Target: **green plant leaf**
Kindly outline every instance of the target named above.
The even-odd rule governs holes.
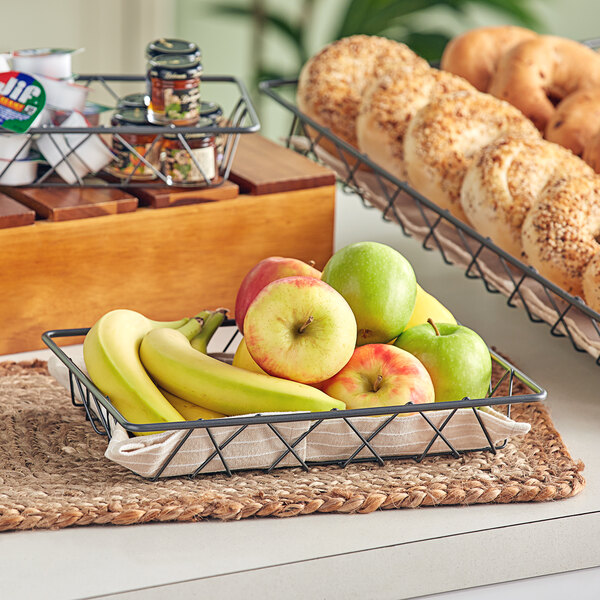
[[[445,47],[449,41],[451,36],[442,32],[410,32],[398,39],[406,44],[415,52],[430,62],[439,60]]]
[[[470,3],[487,7],[511,17],[520,25],[539,31],[543,28],[542,24],[533,11],[527,6],[528,2],[521,0],[470,0]]]

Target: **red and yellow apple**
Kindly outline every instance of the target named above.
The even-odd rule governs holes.
[[[370,408],[381,406],[397,406],[409,403],[417,404],[434,402],[434,387],[428,372],[418,359],[409,353],[390,344],[367,344],[356,348],[348,363],[335,375],[325,382],[319,385],[319,389],[332,397],[343,401],[348,409]]]
[[[344,298],[330,286],[319,279],[303,276],[295,276],[276,280],[270,283],[259,292],[247,310],[244,322],[244,337],[248,351],[256,363],[268,374],[308,384],[316,383],[329,378],[336,373],[348,362],[354,351],[357,331],[356,321],[353,312]]]
[[[306,276],[320,279],[322,273],[310,265],[298,259],[274,256],[263,259],[252,268],[243,279],[238,291],[235,303],[235,319],[239,330],[243,333],[245,316],[248,308],[258,293],[268,284],[276,280],[291,276]]]

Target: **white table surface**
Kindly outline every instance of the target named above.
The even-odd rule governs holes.
[[[338,193],[335,248],[354,241],[373,240],[388,243],[402,252],[412,263],[422,286],[443,301],[460,321],[478,331],[487,342],[505,352],[528,375],[548,390],[548,404],[555,424],[574,458],[584,460],[587,484],[583,492],[574,498],[555,502],[388,510],[365,515],[314,515],[285,519],[248,519],[237,522],[166,523],[131,526],[90,526],[52,531],[7,532],[0,535],[0,599],[46,599],[117,598],[121,600],[170,598],[319,599],[398,599],[433,595],[450,600],[513,598],[600,598],[600,399],[598,395],[600,369],[590,355],[575,352],[567,340],[551,337],[548,325],[530,323],[524,311],[507,307],[505,297],[487,293],[481,281],[468,280],[459,268],[444,265],[438,253],[423,251],[417,242],[403,237],[398,226],[383,222],[379,211],[365,209],[358,198]],[[0,357],[4,359],[48,358],[48,351]]]

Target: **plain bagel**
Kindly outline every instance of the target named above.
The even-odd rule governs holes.
[[[468,222],[460,202],[461,188],[466,171],[481,149],[500,137],[511,135],[538,138],[540,134],[530,121],[515,107],[488,94],[475,91],[459,91],[435,98],[418,112],[410,122],[404,141],[404,152],[409,182],[412,187],[442,208],[447,209],[458,218]]]
[[[386,70],[402,65],[408,68],[426,70],[430,68],[427,62],[403,44],[383,37],[362,35],[354,35],[337,41],[327,46],[309,60],[301,69],[297,90],[297,104],[300,110],[315,121],[352,146],[357,147],[356,130],[356,120],[364,89],[372,79],[381,76]]]
[[[452,39],[445,47],[441,60],[441,68],[464,78],[480,91],[487,92],[492,78],[501,56],[510,49],[524,40],[537,38],[537,34],[531,30],[516,26],[506,25],[504,26],[482,27],[470,30]]]
[[[577,90],[600,86],[600,55],[584,45],[569,39],[553,36],[538,36],[537,38],[521,42],[503,55],[500,60],[488,91],[495,96],[509,102],[521,110],[541,131],[545,131],[548,123],[555,113],[555,104]]]
[[[579,90],[569,95],[558,104],[546,127],[545,138],[569,149],[578,156],[583,156],[585,150],[591,143],[594,134],[600,131],[600,87]]]
[[[537,269],[540,274],[575,296],[583,296],[583,274],[590,261],[600,252],[600,244],[597,240],[600,233],[600,177],[593,175],[585,177],[577,177],[558,180],[545,188],[538,201],[529,212],[522,226],[522,239],[523,249],[530,264]]]
[[[526,216],[545,186],[560,177],[586,175],[591,176],[595,173],[584,161],[562,146],[541,139],[514,137],[499,138],[482,149],[467,170],[461,189],[461,205],[475,229],[483,235],[488,237],[502,249],[516,257],[521,257],[521,229]]]
[[[356,125],[356,131],[359,149],[382,167],[401,180],[407,179],[404,157],[404,137],[413,116],[434,97],[460,90],[475,90],[467,81],[450,73],[434,69],[423,70],[407,69],[398,69],[389,72],[372,82],[366,89],[361,103]]]

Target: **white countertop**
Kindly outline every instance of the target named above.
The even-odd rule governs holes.
[[[357,197],[338,194],[335,248],[360,240],[375,240],[395,246],[411,261],[422,286],[443,301],[460,321],[478,331],[489,345],[496,346],[535,381],[548,390],[548,404],[555,425],[574,458],[584,461],[585,491],[573,498],[555,502],[391,510],[362,515],[314,515],[285,519],[248,519],[237,522],[166,523],[131,526],[90,526],[52,531],[7,532],[0,535],[0,598],[70,599],[91,598],[147,599],[170,598],[284,598],[400,599],[448,592],[438,597],[450,600],[485,598],[561,598],[577,589],[577,598],[600,598],[600,402],[598,396],[600,369],[590,355],[575,352],[566,339],[552,337],[548,325],[530,323],[524,311],[507,307],[505,297],[487,293],[481,281],[467,279],[461,269],[445,265],[438,253],[423,251],[418,243],[403,236],[398,226],[383,221],[378,211],[365,209]],[[34,356],[47,358],[48,350],[0,358],[25,359]]]

